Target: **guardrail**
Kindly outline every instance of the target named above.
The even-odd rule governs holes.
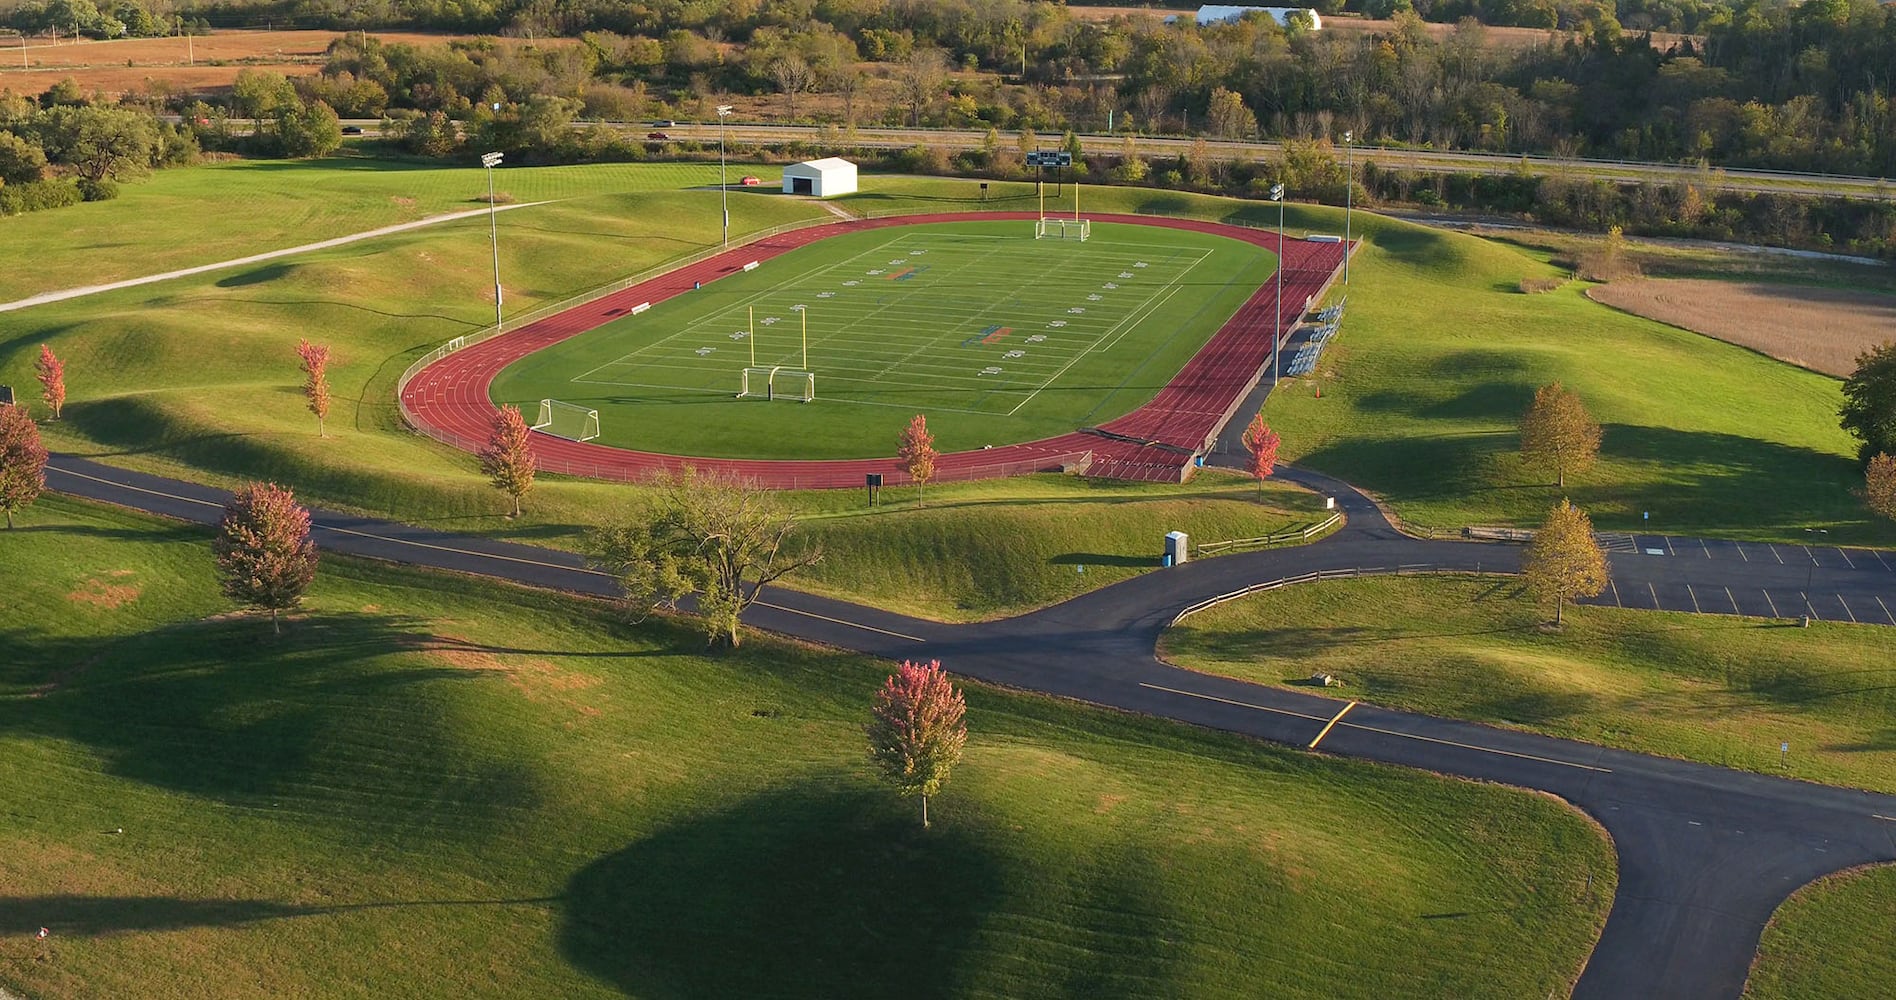
[[[1341,523],[1343,514],[1337,511],[1323,521],[1300,530],[1284,532],[1260,537],[1213,542],[1194,546],[1192,552],[1193,557],[1249,548],[1260,548],[1288,542],[1306,542],[1319,535],[1326,533]]]
[[[1195,603],[1183,609],[1167,624],[1173,628],[1190,616],[1237,599],[1290,586],[1344,579],[1354,579],[1374,576],[1437,575],[1514,576],[1519,574],[1494,571],[1484,571],[1478,562],[1473,568],[1436,564],[1401,564],[1391,567],[1356,567],[1344,569],[1322,570],[1291,577],[1286,577],[1256,584]]]

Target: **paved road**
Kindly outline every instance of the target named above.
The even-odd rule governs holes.
[[[1275,689],[1173,668],[1154,657],[1156,639],[1182,608],[1263,581],[1316,571],[1409,565],[1491,570],[1516,567],[1520,550],[1506,546],[1410,539],[1395,532],[1367,499],[1340,482],[1304,470],[1280,469],[1280,475],[1336,496],[1351,525],[1326,541],[1305,547],[1228,556],[1137,577],[1033,614],[993,624],[947,625],[777,589],[747,617],[753,626],[888,658],[940,658],[958,673],[984,680],[1307,747],[1335,720],[1320,744],[1324,751],[1552,792],[1586,810],[1613,835],[1621,871],[1610,918],[1574,995],[1583,998],[1727,998],[1739,995],[1765,921],[1791,890],[1839,868],[1896,859],[1896,797],[1809,784],[1362,705],[1337,719],[1344,704],[1315,694]],[[1612,565],[1618,594],[1648,592],[1656,603],[1719,592],[1805,595],[1814,608],[1834,597],[1840,611],[1896,602],[1896,572],[1855,550],[1813,548],[1801,564],[1782,546],[1742,546],[1638,535]],[[311,516],[319,544],[333,551],[500,577],[520,583],[604,595],[614,584],[570,554],[317,510]],[[221,491],[56,455],[47,478],[54,489],[194,521],[215,521],[225,496]]]

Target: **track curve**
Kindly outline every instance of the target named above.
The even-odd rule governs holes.
[[[1275,283],[1263,284],[1149,402],[1101,426],[1034,441],[944,455],[937,461],[937,481],[994,478],[1031,472],[1076,469],[1101,477],[1166,481],[1181,481],[1267,367],[1273,347],[1338,274],[1345,254],[1345,244],[1285,238],[1280,266],[1284,271],[1282,314],[1276,314]],[[419,371],[398,389],[402,413],[420,432],[467,451],[484,444],[497,409],[488,392],[499,371],[520,358],[605,324],[640,302],[658,303],[739,271],[745,263],[770,259],[826,238],[867,229],[957,221],[1032,221],[1031,212],[931,213],[843,222],[795,230],[735,248],[449,354]],[[577,442],[535,432],[532,445],[542,471],[627,482],[690,464],[704,471],[744,476],[770,488],[835,488],[860,486],[866,473],[881,473],[890,485],[909,479],[893,458],[813,461],[696,458]],[[1092,216],[1093,221],[1155,226],[1214,234],[1277,250],[1277,234],[1219,223],[1168,217],[1110,214]]]

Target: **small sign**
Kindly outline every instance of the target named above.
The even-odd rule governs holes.
[[[1649,511],[1642,511],[1642,520],[1649,520],[1650,516]]]
[[[1788,742],[1781,742],[1780,749],[1781,753],[1788,753]]]

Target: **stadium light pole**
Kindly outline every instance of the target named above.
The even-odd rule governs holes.
[[[481,160],[483,166],[486,170],[489,188],[490,220],[490,242],[492,246],[492,253],[495,289],[496,330],[502,327],[502,289],[498,259],[497,224],[496,218],[497,212],[492,172],[493,168],[502,162],[504,155],[500,152],[490,152],[482,155]]]
[[[1343,136],[1346,147],[1346,221],[1344,275],[1345,284],[1348,285],[1351,253],[1351,213],[1353,198],[1353,130],[1346,130]]]
[[[1272,387],[1274,391],[1280,379],[1281,330],[1282,282],[1284,266],[1284,208],[1285,188],[1282,183],[1272,185],[1269,198],[1279,204],[1278,249],[1279,261],[1276,270],[1276,309],[1273,323],[1272,362],[1273,380]]]
[[[725,121],[734,108],[730,105],[718,105],[716,109],[720,125],[720,180],[722,223],[722,245],[728,249],[729,235],[728,188],[726,178],[725,154],[726,144],[726,132]]]

